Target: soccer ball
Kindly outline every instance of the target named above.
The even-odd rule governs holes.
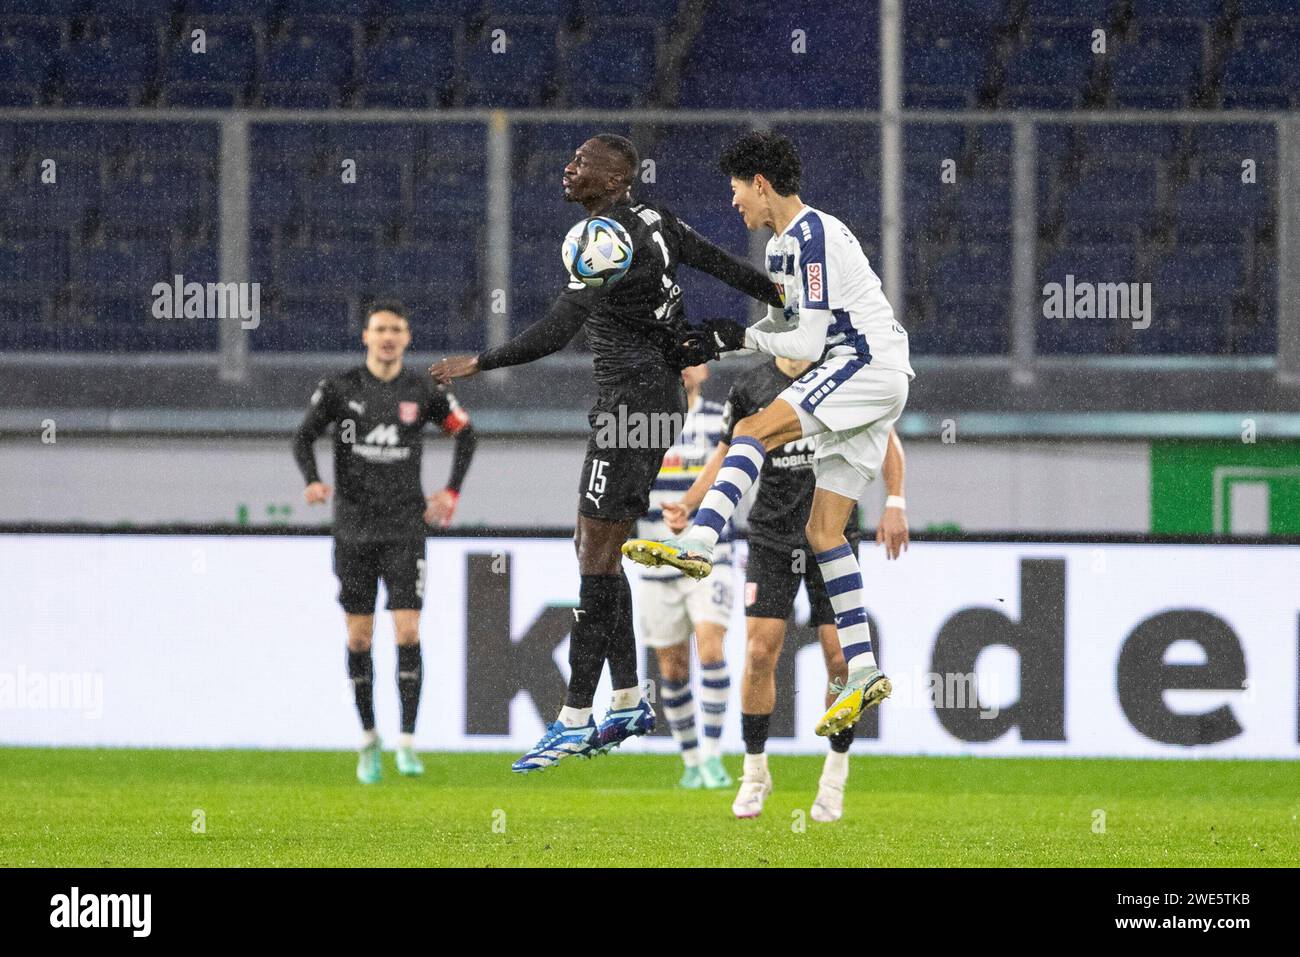
[[[613,219],[598,216],[579,221],[566,235],[561,251],[566,270],[573,279],[589,287],[598,287],[614,283],[627,272],[633,258],[633,245],[627,230]]]

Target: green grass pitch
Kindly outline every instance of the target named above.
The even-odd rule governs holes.
[[[424,778],[399,778],[387,753],[382,783],[368,788],[355,783],[353,754],[321,752],[98,750],[0,748],[0,864],[7,866],[487,866],[550,865],[731,866],[858,864],[845,850],[868,849],[872,866],[1295,866],[1300,860],[1300,769],[1292,762],[853,757],[844,820],[834,825],[815,824],[807,816],[822,763],[819,757],[771,757],[775,789],[760,820],[740,822],[729,815],[733,792],[683,792],[674,787],[680,764],[674,756],[615,755],[523,777],[509,772],[510,754],[427,754]],[[726,761],[736,774],[741,760],[734,755]]]

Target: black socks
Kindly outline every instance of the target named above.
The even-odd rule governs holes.
[[[405,734],[414,734],[422,684],[422,659],[420,643],[412,645],[398,645],[397,650],[397,679],[401,716],[401,732]]]
[[[617,618],[608,636],[606,655],[609,662],[612,688],[616,690],[638,687],[638,659],[633,619],[631,587],[625,575],[621,570],[617,578],[619,589],[619,602]]]
[[[373,665],[370,651],[355,652],[348,649],[347,656],[347,672],[353,686],[356,707],[360,718],[363,730],[368,732],[373,730],[375,725],[373,701]]]
[[[579,605],[574,611],[575,620],[571,631],[569,657],[571,673],[565,703],[567,707],[590,709],[604,664],[609,637],[618,625],[621,611],[622,589],[627,582],[621,575],[581,575]],[[633,663],[635,666],[635,643],[633,639]]]
[[[768,736],[771,714],[748,714],[742,713],[742,731],[746,754],[762,754],[765,750],[765,745]]]

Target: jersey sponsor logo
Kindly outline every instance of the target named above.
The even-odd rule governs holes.
[[[758,583],[752,582],[746,582],[745,595],[745,602],[746,608],[756,603],[757,597],[757,591]]]
[[[399,445],[400,437],[398,426],[393,423],[383,423],[378,425],[367,434],[362,441],[349,447],[353,453],[370,462],[385,465],[407,460],[411,454],[411,448]]]
[[[820,302],[824,301],[823,263],[809,263],[807,266],[808,302]]]
[[[379,424],[364,437],[365,444],[394,446],[398,444],[399,436],[397,425],[389,423]]]
[[[400,421],[404,424],[410,425],[415,423],[418,419],[419,413],[419,403],[411,401],[402,401],[398,403],[398,412]]]

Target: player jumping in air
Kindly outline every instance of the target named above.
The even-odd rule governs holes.
[[[564,347],[585,325],[600,394],[589,418],[593,427],[578,489],[579,504],[575,539],[581,582],[570,645],[571,673],[564,706],[535,746],[513,764],[513,771],[528,772],[549,767],[567,757],[608,751],[627,738],[654,729],[654,712],[639,690],[630,587],[623,572],[620,551],[636,520],[648,510],[650,488],[673,437],[656,435],[644,442],[645,430],[634,430],[611,446],[597,422],[607,417],[661,420],[667,413],[679,421],[687,409],[680,371],[711,354],[703,345],[705,337],[687,327],[676,271],[683,264],[708,273],[756,299],[775,304],[780,300],[768,277],[704,239],[664,207],[635,201],[630,193],[641,161],[634,145],[624,137],[603,133],[583,142],[563,171],[564,198],[583,206],[588,214],[613,218],[627,230],[633,243],[633,258],[627,273],[612,284],[590,288],[571,278],[568,289],[557,298],[548,315],[505,344],[480,354],[448,357],[431,367],[430,373],[442,383],[493,369],[535,361]],[[607,658],[614,690],[609,711],[598,727],[592,716],[593,696]]]
[[[727,528],[715,551],[713,574],[699,581],[668,565],[643,569],[638,594],[638,613],[642,640],[656,652],[665,715],[686,767],[678,785],[687,789],[731,787],[732,780],[722,763],[720,745],[730,689],[730,679],[724,654],[724,641],[732,610],[733,578],[730,557],[730,534]],[[647,538],[668,533],[660,507],[676,501],[711,469],[715,474],[723,453],[718,448],[723,428],[723,406],[702,397],[702,385],[709,375],[707,364],[683,369],[689,408],[679,441],[666,453],[650,494],[650,509],[637,530]],[[692,630],[695,635],[701,673],[702,738],[697,733],[690,669]]]
[[[771,309],[767,318],[748,328],[724,319],[706,323],[720,352],[745,348],[816,364],[761,411],[736,423],[728,453],[691,526],[681,536],[662,542],[639,540],[625,543],[625,554],[644,565],[671,564],[699,578],[709,573],[718,535],[757,476],[769,451],[799,438],[819,437],[814,457],[815,489],[806,534],[835,612],[837,635],[849,670],[846,685],[816,725],[818,735],[833,735],[855,724],[865,708],[880,703],[893,689],[873,656],[858,562],[843,532],[858,500],[881,467],[892,427],[904,408],[911,378],[908,340],[855,237],[838,219],[804,204],[798,194],[802,163],[790,140],[767,131],[747,134],[724,153],[720,166],[731,179],[733,203],[749,229],[772,228],[765,255],[769,273],[784,291],[784,308]]]
[[[772,452],[765,460],[748,520],[748,555],[745,597],[747,651],[741,686],[742,730],[745,744],[744,775],[732,808],[736,818],[757,818],[773,785],[764,750],[776,697],[775,671],[801,580],[805,586],[810,608],[809,623],[815,627],[826,665],[830,690],[825,703],[830,706],[846,678],[846,664],[837,635],[831,600],[804,535],[814,492],[813,464],[817,438],[795,440]],[[680,501],[663,504],[664,522],[672,532],[681,532],[711,486],[729,449],[734,424],[763,410],[812,366],[810,361],[779,358],[751,368],[735,381],[724,408],[722,437],[712,459]],[[882,468],[888,496],[876,534],[876,541],[886,546],[887,559],[896,559],[909,543],[904,507],[904,455],[896,433],[891,430]],[[848,771],[848,753],[856,729],[851,726],[828,737],[830,747],[810,814],[814,821],[831,822],[841,818]],[[858,513],[854,509],[843,532],[856,555],[861,534]]]
[[[305,499],[310,504],[324,504],[333,490],[319,478],[313,442],[333,426],[335,482],[334,562],[347,629],[347,669],[364,735],[356,777],[366,785],[381,779],[381,744],[375,730],[371,649],[378,579],[384,579],[397,640],[397,680],[401,713],[401,735],[395,757],[398,771],[405,776],[424,773],[412,744],[422,683],[422,663],[418,626],[426,579],[425,547],[426,523],[449,527],[477,442],[467,415],[452,396],[415,371],[403,369],[403,355],[412,338],[405,311],[399,303],[377,303],[369,310],[363,337],[367,350],[366,363],[320,382],[294,441],[294,456],[306,482]],[[426,500],[421,487],[422,429],[431,422],[455,439],[453,470],[445,488]]]

